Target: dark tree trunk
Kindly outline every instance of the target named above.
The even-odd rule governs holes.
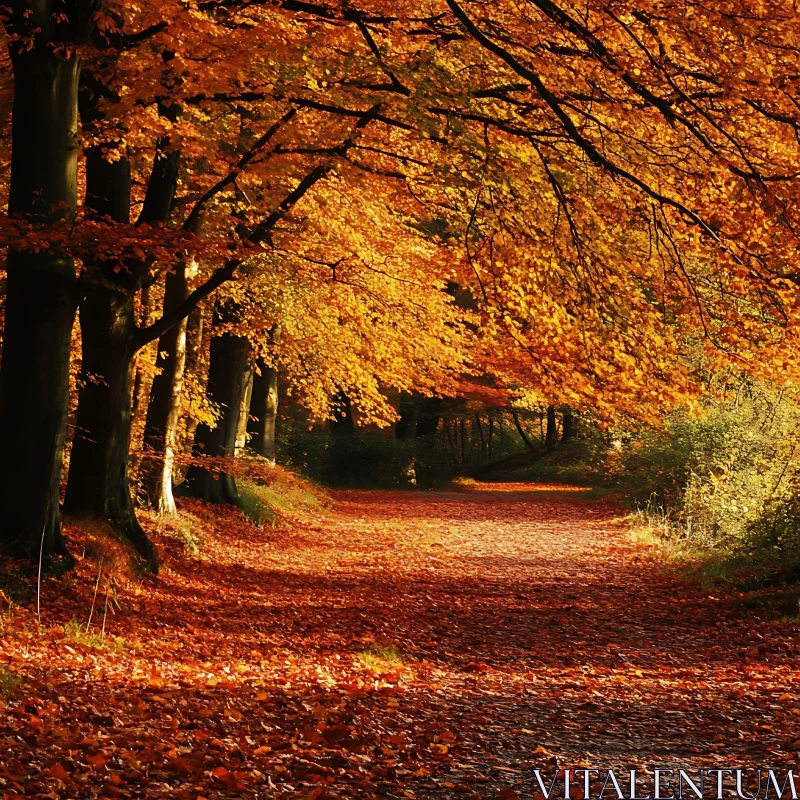
[[[96,264],[96,274],[79,308],[82,340],[82,366],[77,418],[65,498],[65,512],[108,520],[116,532],[130,541],[152,570],[157,569],[155,553],[151,543],[137,521],[131,496],[128,471],[131,428],[131,395],[136,327],[134,303],[135,291],[139,288],[136,270],[117,269],[119,263]],[[100,147],[87,150],[87,204],[96,216],[123,223],[129,222],[130,204],[130,165],[125,157],[111,163],[104,159]]]
[[[65,499],[65,510],[70,513],[108,520],[116,532],[128,539],[147,562],[149,569],[156,569],[155,553],[151,543],[137,521],[130,491],[128,472],[131,425],[131,385],[135,348],[133,342],[134,325],[132,296],[104,286],[91,287],[80,307],[80,317],[83,345],[83,362],[82,377],[85,382],[80,391],[78,412]]]
[[[521,424],[517,410],[512,407],[511,412],[513,421],[518,432],[523,442],[527,448],[532,450],[536,449],[533,443],[528,436]]]
[[[251,435],[249,444],[250,448],[274,465],[276,461],[276,449],[275,436],[278,405],[278,370],[274,367],[268,367],[260,361],[258,372],[254,372],[253,377],[249,430]]]
[[[211,343],[207,394],[210,400],[220,406],[222,415],[213,429],[204,423],[199,423],[195,436],[195,455],[220,459],[234,457],[241,406],[250,368],[250,346],[247,338],[226,333],[213,339]],[[235,504],[239,502],[235,479],[217,464],[208,469],[198,465],[192,465],[187,476],[195,496],[208,502]]]
[[[187,320],[184,318],[159,338],[156,366],[159,370],[152,385],[145,426],[144,445],[147,454],[142,473],[142,494],[148,504],[162,515],[174,516],[177,512],[173,491],[173,469],[185,372]],[[180,151],[168,151],[170,141],[165,137],[159,140],[152,173],[140,218],[142,222],[167,221],[171,212],[180,164]],[[189,291],[187,264],[182,261],[165,279],[163,314],[170,313],[184,301]]]
[[[415,436],[422,437],[432,435],[436,433],[441,418],[442,408],[442,398],[425,398],[420,406],[418,415]]]
[[[399,440],[408,440],[412,439],[416,436],[419,413],[420,401],[417,396],[404,394],[400,397],[397,410],[400,416],[395,426],[395,437]]]
[[[545,436],[545,446],[552,446],[556,444],[558,440],[558,434],[555,409],[552,405],[547,407],[547,424]]]
[[[574,416],[571,411],[567,410],[563,413],[562,420],[562,431],[561,440],[562,442],[571,439],[574,433]]]
[[[446,432],[450,448],[450,462],[454,464],[458,461],[457,457],[456,438],[455,434],[456,432],[455,426],[456,424],[454,420],[452,425],[445,420],[443,427]]]
[[[481,450],[481,456],[485,455],[487,451],[487,444],[482,425],[480,416],[477,412],[474,416],[474,429],[478,432]]]
[[[18,252],[12,248],[8,254],[6,306],[0,389],[0,541],[13,552],[32,558],[68,555],[60,529],[59,496],[68,411],[69,369],[71,335],[78,298],[74,264],[68,253]],[[15,93],[12,114],[12,144],[9,213],[42,225],[75,213],[77,198],[77,101],[79,62],[75,56],[66,59],[46,43],[38,40],[32,49],[11,47]],[[49,12],[41,20],[33,19],[30,24],[49,26]],[[22,33],[28,21],[17,19]]]

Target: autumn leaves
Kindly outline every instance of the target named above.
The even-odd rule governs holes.
[[[2,539],[27,555],[59,553],[59,481],[66,465],[73,474],[68,506],[111,523],[152,561],[130,497],[129,455],[147,441],[148,457],[159,464],[160,479],[142,478],[144,500],[171,511],[169,485],[176,453],[232,458],[236,447],[197,440],[241,394],[233,385],[206,391],[216,338],[235,336],[247,353],[239,384],[255,364],[280,371],[288,393],[316,420],[331,416],[331,398],[346,395],[367,423],[393,420],[392,392],[448,395],[533,393],[542,403],[592,408],[604,420],[621,411],[649,420],[702,392],[705,372],[734,364],[757,374],[778,360],[787,378],[796,370],[795,284],[798,118],[794,76],[795,18],[781,6],[752,18],[704,7],[689,15],[656,2],[628,9],[536,2],[521,10],[505,1],[359,8],[336,4],[207,2],[194,7],[170,0],[130,9],[79,2],[65,18],[46,2],[41,20],[21,0],[10,8],[5,30],[15,82],[5,93],[11,112],[10,216],[2,223],[9,259],[0,409],[0,481],[6,511]],[[81,336],[72,336],[78,306]]]

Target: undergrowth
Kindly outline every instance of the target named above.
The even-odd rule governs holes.
[[[64,632],[65,636],[68,640],[87,647],[94,648],[102,648],[106,647],[120,652],[126,649],[126,642],[123,637],[115,636],[107,636],[101,628],[101,632],[93,632],[86,623],[83,623],[76,619],[73,619],[64,626]]]
[[[721,385],[699,414],[680,409],[667,416],[662,427],[642,427],[604,431],[585,425],[580,436],[505,478],[512,480],[556,481],[594,487],[595,493],[612,491],[629,507],[635,537],[657,547],[665,559],[683,564],[697,579],[708,584],[727,583],[749,593],[779,586],[800,586],[800,404],[793,392],[745,379],[736,384]]]
[[[239,479],[237,483],[239,498],[239,505],[243,512],[257,527],[262,528],[266,526],[277,527],[282,520],[309,512],[318,511],[328,503],[328,499],[323,488],[309,479],[301,478],[287,470],[280,467],[260,465],[260,469],[250,469],[250,477]]]
[[[9,700],[21,684],[21,679],[17,674],[6,667],[0,666],[0,695],[5,700]]]
[[[363,651],[358,654],[358,659],[362,666],[372,671],[385,671],[391,669],[395,669],[404,665],[404,659],[400,651],[394,645],[379,646],[371,647]]]

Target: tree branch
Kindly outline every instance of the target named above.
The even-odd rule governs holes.
[[[228,260],[225,265],[215,270],[205,282],[192,291],[180,305],[149,326],[140,330],[135,337],[134,346],[136,350],[159,338],[168,330],[190,314],[197,305],[223,284],[232,278],[244,259],[237,257]],[[297,202],[317,183],[329,174],[334,168],[334,164],[330,163],[317,166],[304,176],[295,188],[289,193],[275,210],[254,229],[246,239],[246,244],[255,245],[270,241],[271,234],[278,222],[285,218]],[[343,156],[353,144],[358,132],[375,119],[379,105],[375,105],[371,111],[359,120],[347,138],[338,149]]]
[[[207,205],[212,199],[226,188],[234,183],[239,174],[246,168],[264,146],[269,142],[282,126],[290,121],[298,112],[293,108],[288,111],[267,130],[238,162],[236,166],[228,174],[207,190],[195,204],[183,224],[182,229],[188,231],[197,232],[200,224],[200,216]]]

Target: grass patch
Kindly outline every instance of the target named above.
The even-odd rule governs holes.
[[[0,667],[0,695],[2,695],[3,699],[8,700],[19,686],[21,685],[21,678],[14,672],[5,667]]]
[[[371,647],[359,653],[358,658],[362,666],[372,671],[386,671],[399,668],[403,666],[405,662],[401,653],[394,645],[388,645],[384,646]]]
[[[106,647],[118,652],[123,652],[126,648],[126,642],[124,637],[114,636],[105,636],[101,633],[93,633],[87,630],[86,624],[74,619],[64,626],[64,632],[67,639],[71,641],[84,646],[98,649]]]
[[[200,553],[202,542],[202,537],[198,532],[196,526],[189,521],[180,518],[174,526],[175,531],[183,546],[184,551],[191,556],[196,556]]]
[[[281,518],[303,513],[316,511],[323,507],[324,501],[316,492],[316,487],[309,482],[290,478],[279,473],[276,479],[269,483],[256,482],[251,480],[237,480],[240,507],[245,515],[259,528],[267,526],[276,527],[280,522]]]
[[[260,529],[268,525],[274,528],[278,521],[278,515],[274,509],[272,504],[274,492],[269,487],[257,485],[249,482],[240,482],[237,487],[240,508],[248,519]]]

